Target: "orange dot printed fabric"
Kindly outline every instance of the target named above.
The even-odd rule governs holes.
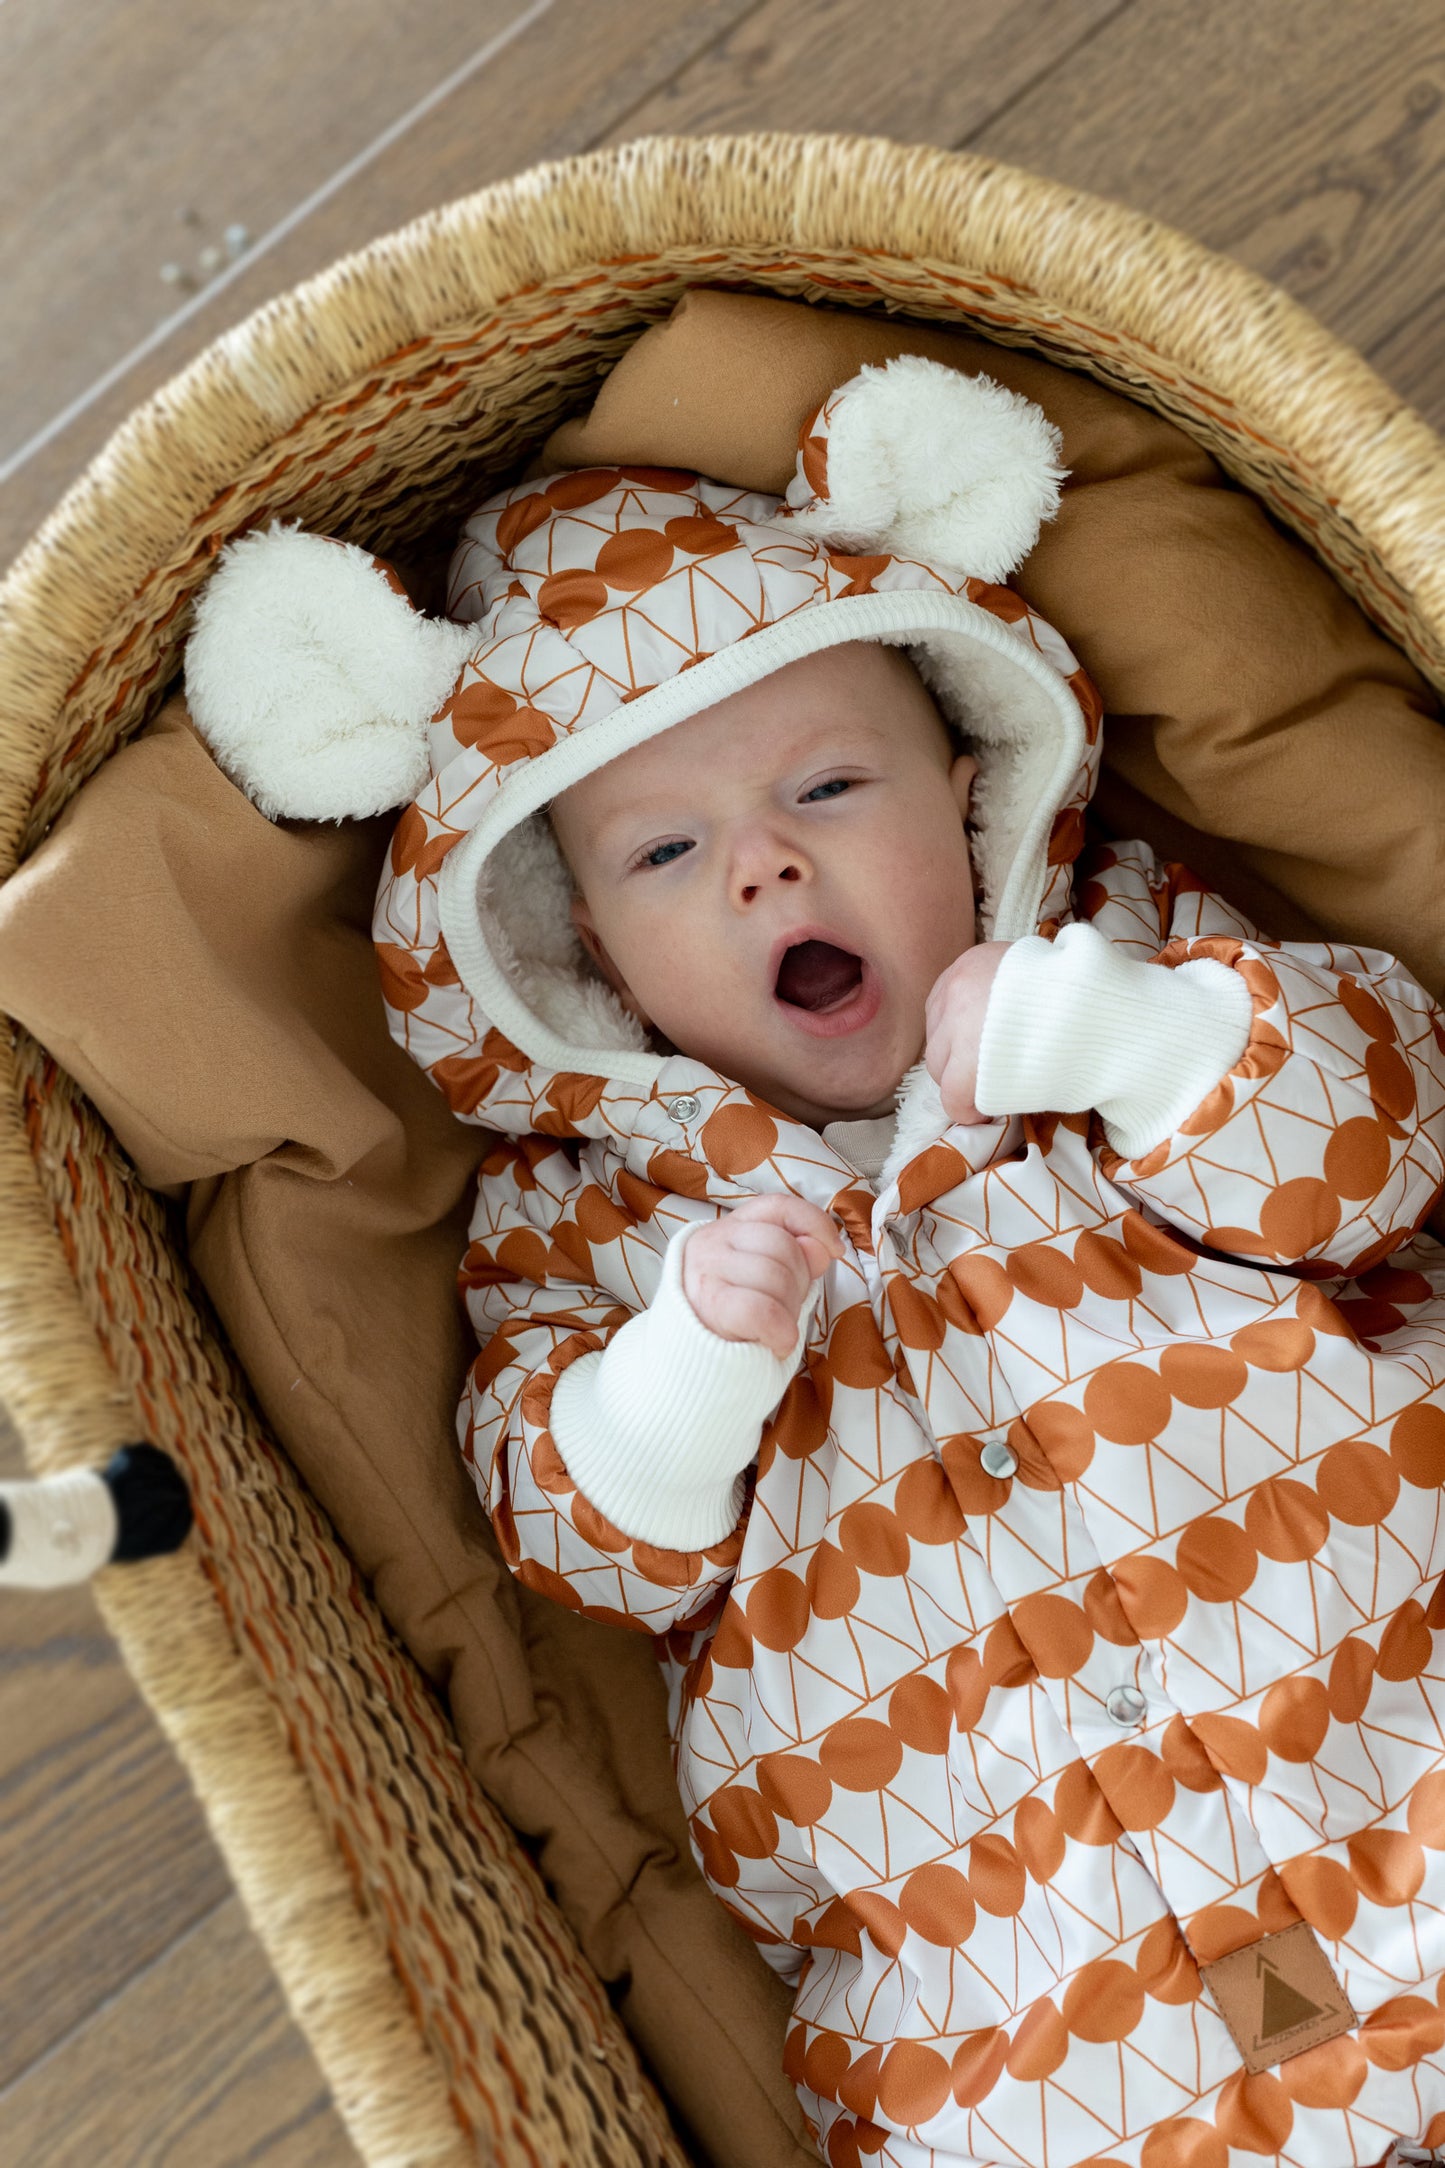
[[[776,503],[665,470],[610,468],[519,485],[475,514],[453,566],[451,611],[478,624],[478,644],[431,730],[432,780],[399,823],[375,918],[392,1027],[461,1113],[491,1128],[460,1284],[479,1340],[458,1431],[512,1571],[569,1608],[655,1636],[668,1679],[678,1781],[705,1876],[796,1996],[786,2062],[824,2157],[834,2165],[1215,2168],[1266,2158],[1313,2168],[1379,2163],[1395,2142],[1445,2145],[1445,1253],[1421,1228],[1445,1180],[1445,1017],[1401,964],[1377,950],[1270,940],[1187,872],[1129,841],[1079,853],[1099,752],[1099,702],[1061,641],[1009,591],[897,555],[834,550],[775,521]],[[827,620],[881,638],[920,597],[963,637],[1022,649],[1039,731],[1076,727],[1075,756],[1033,836],[1029,917],[1000,938],[1086,921],[1126,956],[1166,972],[1209,958],[1248,988],[1248,1045],[1198,1105],[1138,1158],[1121,1157],[1093,1111],[948,1122],[915,1077],[887,1163],[871,1181],[816,1132],[686,1054],[653,1055],[580,972],[532,820],[550,789],[624,748],[690,677],[814,610],[879,611]],[[760,1435],[737,1524],[709,1549],[671,1550],[628,1537],[575,1487],[548,1423],[557,1378],[649,1306],[670,1238],[748,1197],[790,1191],[831,1212],[842,1235],[794,1375]],[[1335,2037],[1253,2070],[1201,1970],[1303,1924],[1349,2009]],[[1285,2033],[1310,1997],[1280,1968],[1261,1976]],[[808,430],[808,488],[826,488],[826,414]],[[1014,872],[994,866],[995,908]]]

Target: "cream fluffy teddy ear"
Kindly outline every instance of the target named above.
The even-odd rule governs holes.
[[[476,639],[476,628],[424,617],[414,610],[387,567],[357,546],[278,524],[228,543],[197,603],[185,658],[185,691],[193,723],[223,769],[267,816],[329,821],[373,815],[411,802],[429,777],[427,726],[451,689]]]
[[[969,376],[928,358],[903,355],[881,366],[869,365],[833,393],[802,428],[797,470],[777,520],[818,539],[852,550],[870,549],[950,568],[989,582],[1004,580],[1033,549],[1041,524],[1055,515],[1065,471],[1058,463],[1063,439],[1036,404],[982,375]]]

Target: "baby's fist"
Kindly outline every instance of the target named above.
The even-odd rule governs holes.
[[[682,1252],[682,1289],[697,1318],[721,1338],[764,1343],[781,1361],[790,1354],[797,1338],[798,1320],[812,1281],[827,1269],[828,1261],[843,1256],[842,1238],[834,1221],[817,1206],[788,1192],[749,1198],[690,1235]]]
[[[939,1088],[944,1109],[952,1120],[973,1125],[993,1118],[980,1112],[973,1098],[977,1085],[978,1058],[990,992],[1009,943],[988,941],[963,951],[935,982],[926,1000],[925,1066]]]

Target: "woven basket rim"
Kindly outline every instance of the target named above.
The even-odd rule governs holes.
[[[21,686],[30,726],[21,752],[12,722],[0,732],[0,784],[23,785],[14,761],[36,773],[45,754],[33,696],[58,706],[104,626],[197,512],[216,500],[247,451],[295,426],[318,403],[340,397],[415,339],[441,336],[472,314],[558,274],[639,257],[680,241],[756,240],[944,261],[966,198],[973,269],[1042,296],[1103,332],[1140,343],[1203,390],[1227,398],[1250,431],[1288,445],[1430,620],[1445,623],[1445,441],[1353,350],[1278,286],[1177,230],[1117,202],[975,155],[857,135],[775,132],[697,137],[655,136],[542,164],[420,216],[263,304],[208,346],[128,415],[61,499],[0,580],[0,688],[12,719]],[[485,228],[494,270],[488,281],[450,277],[462,240]],[[344,340],[318,334],[343,291],[348,305]],[[165,509],[154,503],[157,450],[168,460]],[[67,637],[53,622],[58,590],[75,609]],[[217,465],[217,443],[236,447],[224,469]],[[0,878],[14,861],[0,851]]]

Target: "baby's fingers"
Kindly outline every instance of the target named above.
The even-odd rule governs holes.
[[[749,1198],[731,1210],[729,1223],[749,1225],[769,1224],[784,1230],[800,1241],[814,1242],[825,1259],[840,1259],[844,1254],[843,1238],[835,1220],[817,1205],[790,1192],[784,1192]],[[810,1277],[825,1267],[814,1268],[810,1259]]]
[[[806,1295],[809,1284],[805,1261],[797,1240],[776,1228],[755,1228],[729,1229],[730,1241],[704,1268],[722,1281],[772,1297],[796,1313]]]
[[[798,1337],[798,1321],[779,1300],[752,1288],[742,1288],[726,1283],[714,1283],[708,1290],[706,1324],[721,1337],[762,1343],[781,1361],[791,1353]]]

